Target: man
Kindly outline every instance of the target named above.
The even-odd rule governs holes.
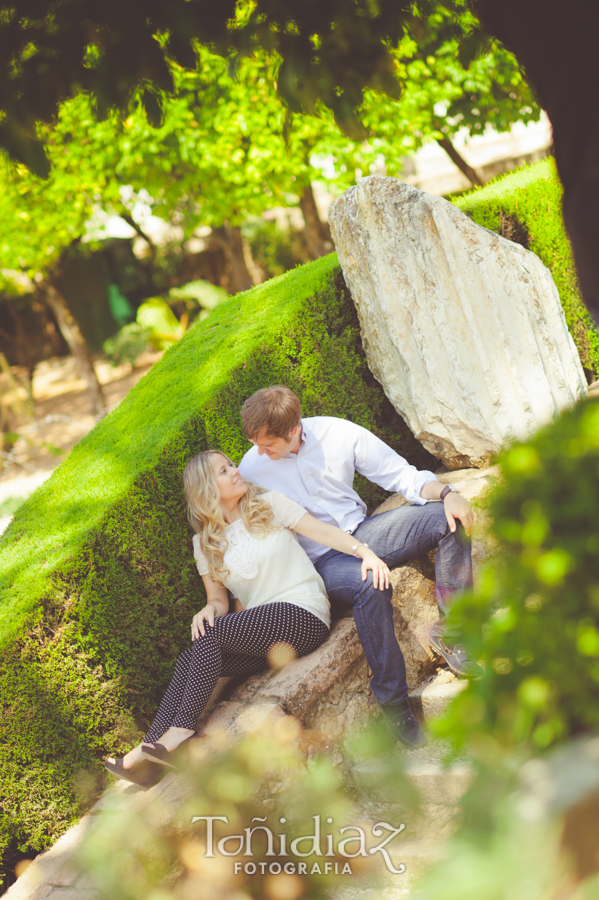
[[[440,484],[432,472],[417,470],[369,431],[347,420],[330,417],[301,418],[300,399],[285,386],[276,385],[256,391],[242,406],[243,431],[254,445],[245,455],[239,467],[242,476],[270,490],[278,489],[303,506],[311,515],[351,533],[359,543],[365,543],[391,568],[405,564],[410,559],[436,548],[436,598],[442,618],[452,593],[472,586],[472,569],[469,536],[473,520],[471,506],[453,487]],[[409,706],[405,664],[393,627],[392,588],[374,589],[371,572],[365,582],[361,575],[361,560],[317,544],[300,536],[300,542],[324,581],[333,610],[353,607],[357,631],[372,673],[371,688],[387,722],[397,739],[410,748],[422,747],[427,740]],[[387,490],[402,493],[411,504],[366,519],[366,506],[353,488],[355,471]],[[442,627],[434,626],[429,641],[457,675],[474,675],[474,665],[460,646],[450,649],[444,644]]]

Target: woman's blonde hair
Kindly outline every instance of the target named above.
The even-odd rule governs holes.
[[[210,579],[222,584],[230,573],[224,564],[224,557],[228,544],[225,534],[226,523],[224,519],[220,502],[220,496],[212,459],[213,455],[219,455],[229,462],[229,458],[219,450],[210,450],[201,453],[191,459],[186,466],[183,473],[183,485],[187,503],[187,511],[190,524],[199,537],[200,548],[208,563]],[[260,538],[277,529],[272,523],[273,517],[272,508],[259,496],[266,490],[244,479],[248,491],[239,499],[239,507],[244,525],[251,533]]]

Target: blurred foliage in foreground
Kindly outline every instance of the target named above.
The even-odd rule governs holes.
[[[329,754],[318,752],[316,732],[303,728],[294,716],[283,716],[263,717],[255,729],[241,737],[222,732],[201,740],[190,751],[185,775],[165,778],[151,804],[131,803],[126,810],[106,812],[82,849],[79,860],[105,897],[117,900],[186,900],[197,897],[278,900],[320,899],[335,884],[375,886],[404,874],[400,859],[405,819],[398,817],[412,807],[413,797],[399,767],[385,776],[388,793],[403,802],[389,814],[389,805],[381,818],[366,818],[356,805],[350,783],[334,768]],[[361,737],[362,750],[380,753],[389,742],[374,728]]]
[[[451,619],[466,638],[473,653],[487,666],[484,678],[469,685],[451,709],[442,727],[443,733],[461,742],[469,742],[474,736],[486,735],[506,749],[523,743],[541,749],[584,731],[599,731],[599,515],[599,401],[590,398],[565,413],[526,444],[515,444],[504,454],[501,465],[506,482],[494,492],[490,504],[494,535],[503,549],[478,580],[477,590],[455,602]]]

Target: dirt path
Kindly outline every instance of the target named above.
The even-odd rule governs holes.
[[[69,357],[48,360],[37,366],[33,381],[34,413],[14,430],[19,436],[10,452],[11,459],[2,459],[0,471],[0,533],[7,527],[17,506],[45,480],[66,456],[71,449],[96,423],[83,380],[78,377],[74,359]],[[108,410],[112,411],[161,356],[161,353],[144,353],[133,371],[128,365],[114,369],[105,361],[96,362],[96,370],[103,389]]]

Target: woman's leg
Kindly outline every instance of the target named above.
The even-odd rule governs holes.
[[[152,724],[144,738],[144,743],[152,743],[158,740],[172,724],[173,717],[181,702],[187,681],[192,651],[191,647],[181,652],[177,658],[174,672],[166,692],[160,704],[158,711]]]
[[[318,647],[330,632],[327,626],[316,616],[303,608],[291,603],[276,602],[216,618],[213,627],[206,626],[206,634],[193,642],[190,652],[189,666],[184,690],[177,708],[168,724],[172,727],[195,729],[196,721],[207,702],[220,676],[261,670],[268,667],[268,652],[275,643],[282,642],[290,644],[298,656],[305,655]],[[153,724],[148,742],[157,740],[156,731]]]

